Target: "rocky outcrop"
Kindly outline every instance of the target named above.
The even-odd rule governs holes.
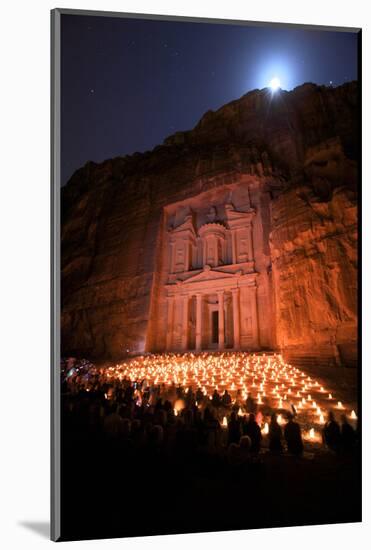
[[[354,192],[342,186],[334,190],[327,201],[319,199],[310,188],[304,187],[287,192],[272,202],[272,209],[274,222],[271,234],[272,265],[276,308],[276,332],[278,345],[286,351],[286,358],[305,364],[318,362],[320,356],[321,362],[337,364],[353,364],[356,359],[357,322],[356,305],[357,257],[356,253],[357,235],[357,212]]]
[[[293,360],[352,365],[356,363],[357,229],[357,100],[358,94],[356,82],[335,88],[305,84],[290,92],[282,92],[272,96],[268,90],[253,91],[213,112],[207,112],[193,130],[174,134],[151,152],[108,160],[100,164],[89,163],[75,173],[62,191],[62,316],[62,353],[107,358],[121,358],[127,350],[144,350],[157,336],[147,329],[156,312],[154,301],[157,291],[164,210],[167,206],[218,188],[245,186],[250,189],[252,207],[261,212],[259,222],[263,239],[257,243],[262,259],[259,277],[265,279],[271,295],[269,304],[261,297],[259,315],[270,318],[271,332],[261,336],[265,346],[280,349]]]

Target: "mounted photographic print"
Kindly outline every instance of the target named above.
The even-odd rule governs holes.
[[[361,29],[65,10],[52,11],[52,191],[53,237],[52,474],[52,539],[61,540],[123,537],[361,522],[361,375],[357,309],[360,158]]]

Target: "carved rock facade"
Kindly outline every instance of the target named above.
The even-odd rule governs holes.
[[[291,360],[300,363],[355,365],[356,361],[357,319],[356,309],[357,283],[357,85],[351,83],[335,89],[307,84],[272,99],[266,90],[252,92],[212,113],[207,113],[193,131],[177,133],[151,152],[107,161],[98,165],[90,163],[76,172],[62,192],[62,353],[105,358],[120,358],[129,350],[133,352],[194,349],[213,349],[280,350]]]

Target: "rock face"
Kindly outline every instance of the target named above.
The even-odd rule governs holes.
[[[354,366],[357,359],[357,165],[358,146],[357,84],[353,82],[334,89],[307,83],[290,92],[281,91],[272,96],[268,90],[253,91],[213,112],[207,112],[193,130],[174,134],[151,152],[108,160],[100,164],[89,163],[76,172],[62,191],[62,287],[61,291],[62,309],[61,321],[62,355],[72,354],[97,358],[121,358],[127,351],[160,351],[166,348],[166,299],[164,285],[169,272],[167,258],[169,223],[181,224],[185,220],[175,218],[185,205],[191,211],[229,202],[239,211],[256,211],[252,224],[254,265],[257,293],[257,318],[255,345],[250,347],[247,335],[245,349],[278,349],[292,362]],[[241,334],[248,331],[241,316]]]

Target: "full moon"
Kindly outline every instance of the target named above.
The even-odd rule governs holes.
[[[269,86],[273,92],[274,91],[275,91],[281,87],[281,83],[279,78],[277,77],[275,77],[270,81]]]

